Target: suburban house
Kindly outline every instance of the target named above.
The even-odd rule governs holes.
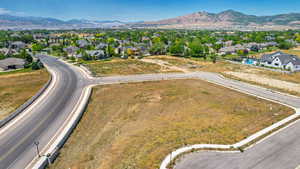
[[[38,41],[39,42],[43,41],[44,39],[48,38],[48,36],[40,33],[38,34],[34,34],[33,36],[34,40]]]
[[[84,48],[88,46],[89,45],[91,44],[86,40],[77,40],[77,43],[80,48]]]
[[[236,54],[237,51],[242,50],[246,50],[247,48],[239,44],[238,44],[234,46],[224,47],[219,50],[219,55],[234,54]]]
[[[105,49],[108,45],[104,43],[99,43],[98,46],[97,44],[95,48],[98,50],[102,50]]]
[[[75,46],[70,46],[68,47],[63,49],[63,51],[67,52],[68,56],[71,57],[76,55],[78,50],[79,50],[79,48]]]
[[[218,54],[221,55],[232,54],[236,54],[238,50],[250,51],[254,51],[256,52],[262,49],[265,49],[272,46],[277,46],[279,45],[275,42],[271,42],[261,43],[249,42],[251,43],[239,44],[233,46],[229,46],[223,47],[220,49]]]
[[[106,59],[107,57],[104,51],[102,50],[89,50],[91,51],[86,51],[87,54],[91,57],[93,57],[99,59]],[[83,54],[81,53],[75,56],[77,58],[82,58],[83,56]]]
[[[92,57],[94,57],[98,59],[105,59],[106,57],[105,52],[102,50],[90,50],[92,51],[87,51],[87,54]]]
[[[288,54],[281,52],[275,52],[275,53],[263,55],[260,61],[260,65],[268,67],[278,68],[283,69],[289,70],[294,72],[295,71],[300,71],[300,60],[297,56]]]
[[[13,42],[11,45],[12,49],[15,49],[19,51],[20,50],[25,48],[26,46],[26,44],[25,43],[20,41],[15,41],[17,42]]]
[[[7,59],[0,60],[0,71],[6,71],[12,69],[19,69],[24,68],[24,67],[26,63],[24,59],[16,58],[5,58]]]

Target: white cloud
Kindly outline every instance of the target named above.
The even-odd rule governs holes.
[[[13,12],[9,10],[4,8],[0,8],[0,14],[11,14]]]
[[[26,13],[18,11],[12,11],[4,8],[0,8],[0,15],[7,14],[17,16],[27,16]]]
[[[14,12],[13,15],[20,16],[27,16],[27,14],[23,12]]]

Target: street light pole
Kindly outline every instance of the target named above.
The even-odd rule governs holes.
[[[37,153],[39,158],[44,157],[48,158],[47,159],[48,165],[51,165],[51,157],[50,159],[51,155],[50,153],[46,155],[42,155],[40,154],[39,145],[39,141],[34,141],[34,143],[36,147]]]
[[[36,141],[34,143],[36,146],[37,152],[39,159],[41,157],[39,149],[39,143],[40,142]]]

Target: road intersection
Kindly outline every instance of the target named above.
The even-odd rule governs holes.
[[[43,163],[47,159],[43,157],[38,158],[34,142],[38,140],[42,155],[48,154],[49,150],[58,149],[67,138],[71,131],[83,112],[83,108],[86,104],[89,97],[92,86],[99,85],[165,80],[176,79],[185,79],[196,78],[204,80],[230,88],[245,93],[280,103],[296,109],[300,108],[300,98],[293,96],[277,92],[264,88],[233,80],[227,79],[215,73],[200,72],[182,73],[158,74],[136,75],[108,77],[92,78],[83,70],[75,66],[60,61],[54,57],[42,56],[40,58],[52,75],[53,79],[50,85],[43,95],[38,99],[22,113],[4,127],[0,129],[0,169],[13,168],[19,169],[22,168],[32,168]],[[300,161],[298,151],[300,154],[300,146],[296,144],[300,137],[300,124],[296,123],[289,128],[271,137],[243,154],[239,153],[229,153],[203,152],[192,154],[178,163],[176,167],[181,169],[198,168],[228,168],[232,169],[247,168],[265,168],[282,166],[288,162],[291,164],[279,169],[293,169]],[[271,162],[275,164],[268,164]],[[278,164],[282,162],[282,165]]]

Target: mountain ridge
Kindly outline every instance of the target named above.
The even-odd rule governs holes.
[[[0,15],[0,29],[69,29],[92,28],[152,28],[175,29],[226,29],[249,30],[273,30],[296,29],[300,29],[300,13],[295,13],[280,14],[268,16],[261,16],[245,14],[241,12],[230,9],[217,13],[212,13],[204,11],[200,11],[185,15],[172,18],[155,21],[124,22],[116,20],[106,20],[102,21],[82,19],[73,19],[64,21],[59,19],[48,17],[19,16],[15,16],[7,14]]]
[[[214,27],[219,28],[242,27],[260,27],[289,28],[300,29],[300,13],[295,13],[281,14],[266,16],[249,15],[241,12],[230,9],[231,10],[227,10],[217,13],[211,13],[204,11],[197,12],[186,15],[180,16],[173,18],[165,19],[157,21],[145,22],[138,24],[132,26],[137,27],[139,26],[144,27],[148,27],[169,28],[195,28],[193,27],[201,28],[205,28]]]
[[[66,21],[54,18],[49,17],[45,17],[23,16],[17,16],[6,14],[1,14],[0,17],[0,29],[66,29],[87,28],[110,28],[120,26],[125,24],[127,23],[116,20],[112,20],[98,21],[82,19],[76,19],[66,20]]]

